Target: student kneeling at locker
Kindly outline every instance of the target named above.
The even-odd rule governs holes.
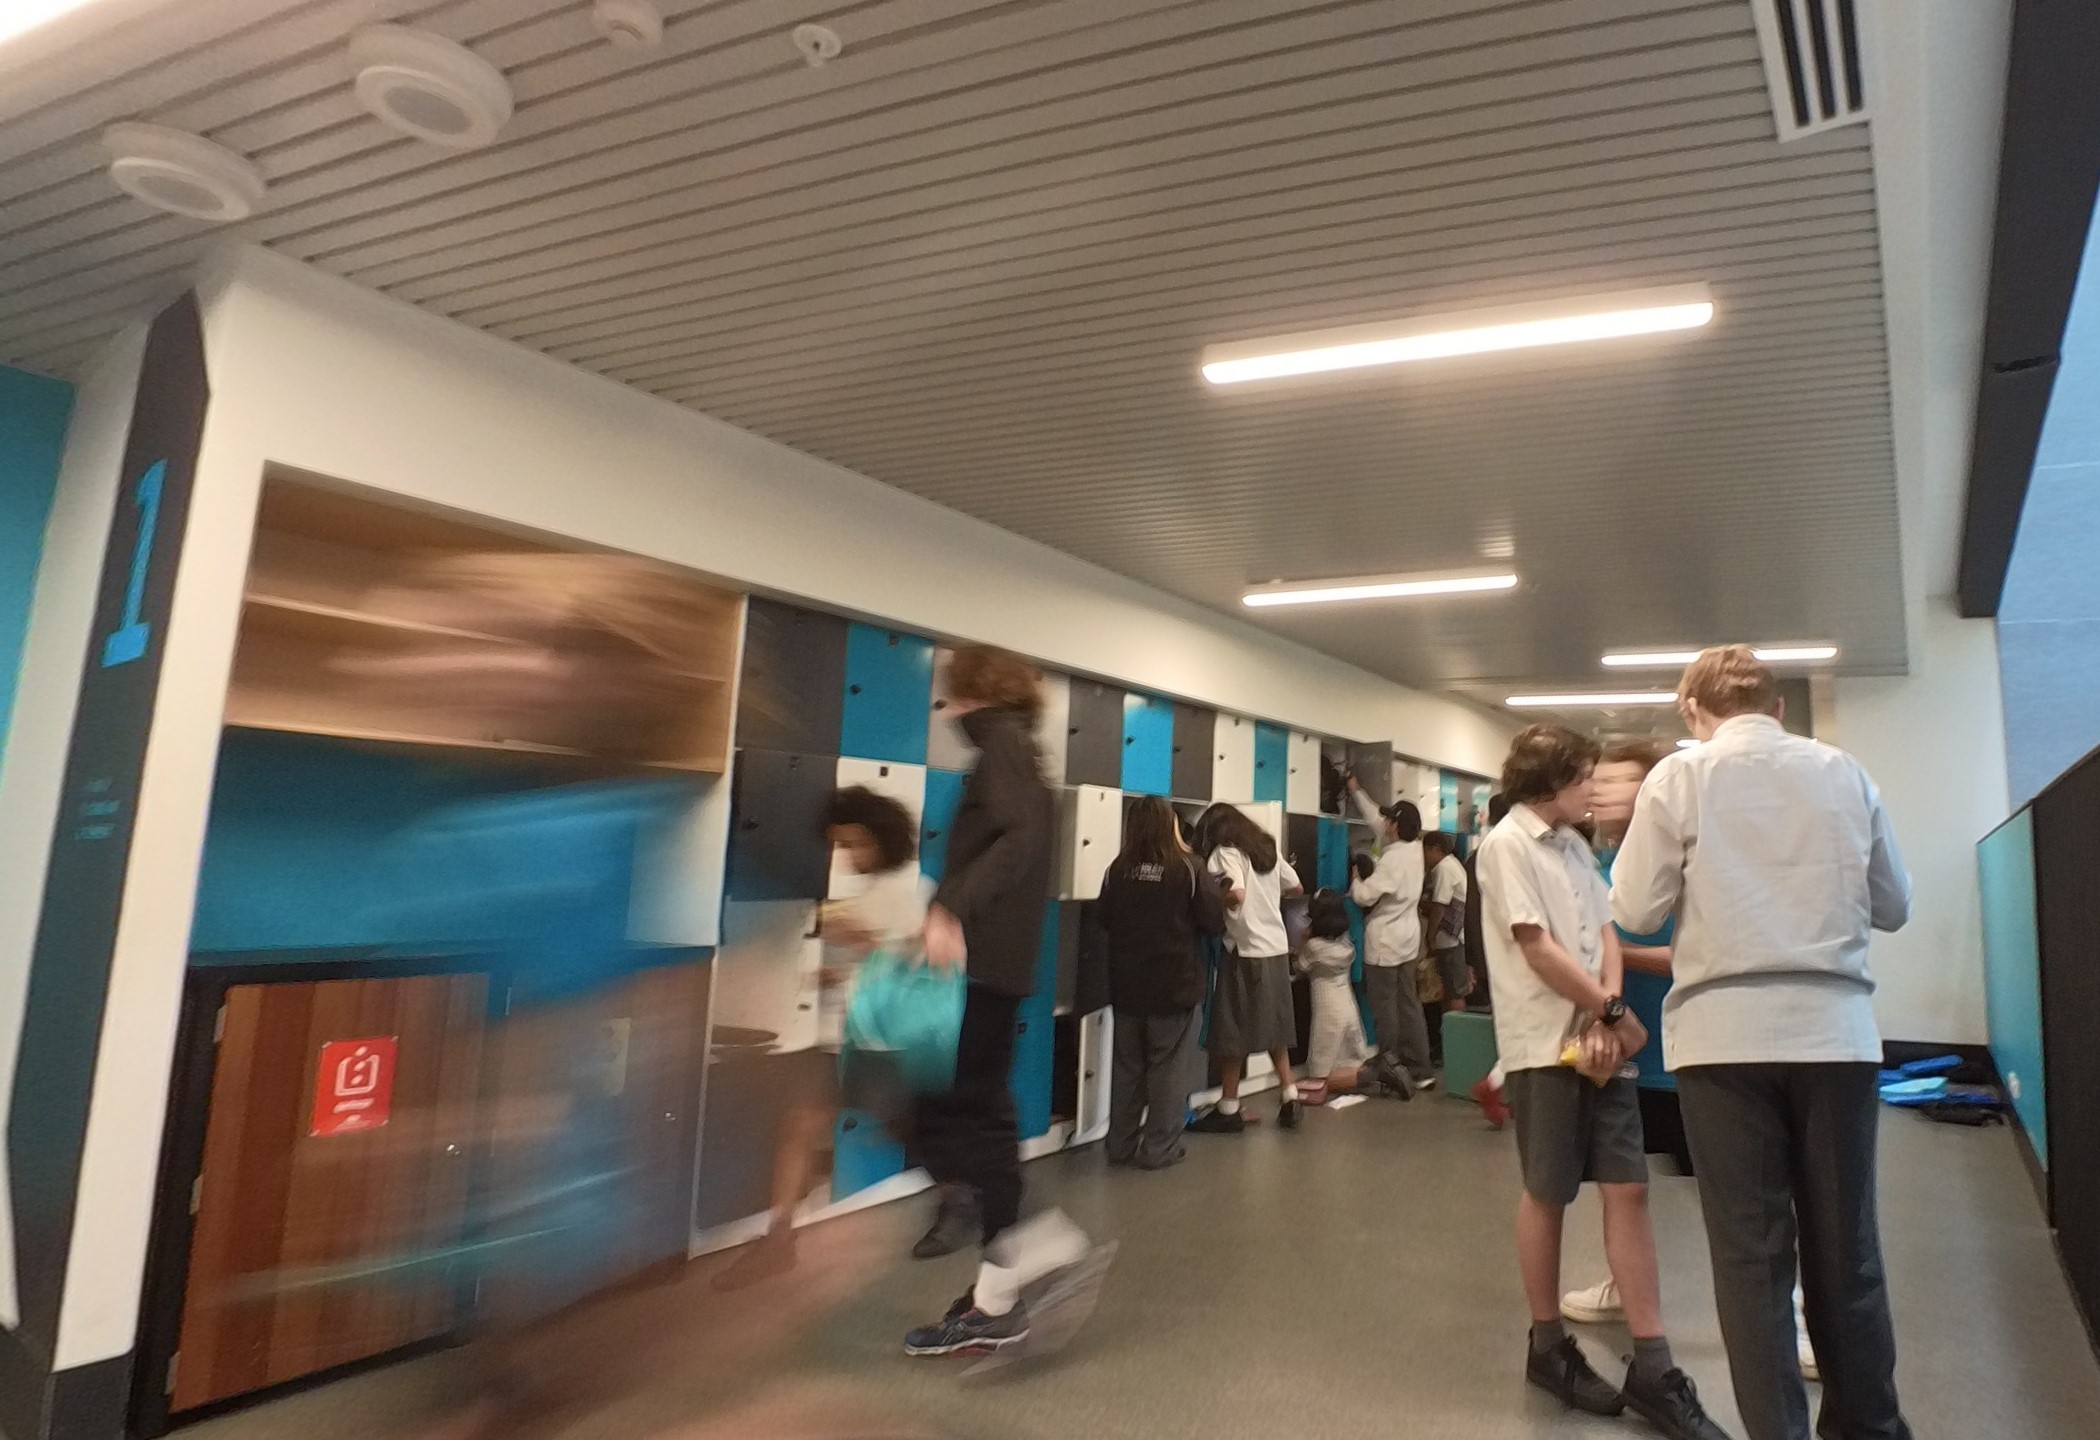
[[[1322,1103],[1331,1096],[1355,1091],[1384,1092],[1406,1099],[1412,1097],[1402,1075],[1367,1043],[1351,975],[1357,959],[1346,907],[1340,892],[1322,888],[1308,899],[1308,936],[1294,960],[1294,970],[1309,978],[1312,1012],[1306,1071],[1308,1078],[1300,1083],[1301,1096],[1309,1103]]]

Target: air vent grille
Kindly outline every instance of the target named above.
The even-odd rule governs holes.
[[[1840,126],[1864,122],[1868,115],[1855,0],[1752,0],[1779,140],[1796,140]]]

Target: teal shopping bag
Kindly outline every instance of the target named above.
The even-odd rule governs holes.
[[[930,966],[916,949],[879,949],[860,965],[845,1018],[845,1050],[886,1057],[908,1089],[918,1093],[940,1092],[952,1088],[967,982],[961,969]]]

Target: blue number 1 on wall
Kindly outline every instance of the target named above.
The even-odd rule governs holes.
[[[143,473],[138,485],[137,500],[140,511],[138,534],[126,589],[122,624],[106,638],[101,664],[104,668],[112,668],[141,658],[146,652],[152,626],[141,618],[145,587],[159,513],[166,466],[166,461],[157,461]]]

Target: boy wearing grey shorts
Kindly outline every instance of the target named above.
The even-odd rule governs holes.
[[[1509,813],[1482,841],[1476,863],[1498,1046],[1515,1123],[1523,1185],[1517,1220],[1517,1253],[1532,1320],[1526,1378],[1574,1409],[1615,1416],[1630,1408],[1672,1440],[1728,1440],[1705,1414],[1691,1379],[1675,1366],[1662,1324],[1656,1255],[1647,1205],[1647,1174],[1635,1084],[1617,1073],[1647,1038],[1620,996],[1622,964],[1604,883],[1587,842],[1573,827],[1588,812],[1590,775],[1600,752],[1596,742],[1559,726],[1537,725],[1518,733],[1504,766],[1501,789],[1512,803]],[[1607,1255],[1635,1349],[1623,1385],[1615,1387],[1593,1369],[1560,1317],[1560,1258],[1564,1213],[1585,1180],[1600,1185]]]

